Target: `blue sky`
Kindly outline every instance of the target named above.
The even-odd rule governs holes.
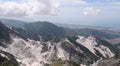
[[[49,21],[55,23],[75,24],[86,25],[104,26],[120,25],[120,0],[0,0],[0,17],[3,18],[9,18],[22,20],[31,21]]]

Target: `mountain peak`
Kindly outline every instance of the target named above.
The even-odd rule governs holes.
[[[65,29],[61,27],[59,27],[49,22],[33,22],[33,23],[25,24],[24,28],[27,32],[33,35],[34,35],[32,38],[34,38],[35,40],[39,40],[39,38],[35,38],[39,36],[44,36],[44,37],[48,35],[50,36],[53,36],[53,37],[64,37],[66,33],[65,33]],[[35,36],[36,36],[36,37]]]

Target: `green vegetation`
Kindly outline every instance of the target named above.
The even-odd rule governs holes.
[[[54,63],[49,66],[65,66],[63,64],[56,61]]]
[[[16,60],[14,56],[11,54],[0,50],[0,62],[0,66],[19,66],[19,64]],[[1,56],[1,55],[2,54],[3,54],[7,57]]]
[[[9,34],[9,30],[5,25],[0,22],[0,42],[2,40],[3,42],[3,40],[7,42],[9,41],[9,36],[10,38]]]
[[[6,60],[7,61],[0,62],[0,66],[19,66],[19,64],[18,63],[14,61]]]
[[[119,48],[120,51],[120,43],[119,43],[115,45],[118,49]]]
[[[67,61],[57,61],[53,62],[50,66],[78,66],[80,65],[73,62]]]
[[[61,37],[65,36],[65,32],[64,29],[53,24],[48,22],[33,22],[35,23],[30,23],[25,25],[24,27],[30,32],[36,32],[37,34],[44,35],[51,35],[59,37]]]
[[[34,39],[35,40],[39,40],[39,36],[41,36],[45,37],[49,35],[49,36],[58,37],[65,37],[66,33],[64,28],[60,27],[57,26],[51,23],[47,22],[35,22],[33,23],[25,24],[24,28],[25,28],[28,34],[26,35],[30,34],[31,37],[28,36],[28,38]],[[21,33],[21,32],[20,31],[20,33]],[[23,35],[24,35],[24,34],[23,33]]]

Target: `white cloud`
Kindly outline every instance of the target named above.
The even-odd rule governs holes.
[[[0,16],[5,17],[28,17],[26,18],[31,17],[33,17],[37,15],[37,16],[40,15],[55,15],[59,14],[60,9],[59,8],[61,4],[66,5],[86,5],[87,3],[86,1],[82,0],[18,0],[20,1],[16,0],[9,0],[3,1],[5,0],[0,0]]]
[[[88,3],[84,0],[59,0],[63,3],[61,4],[70,5],[87,5]]]
[[[32,17],[36,15],[55,15],[59,13],[59,2],[56,0],[21,0],[20,2],[12,1],[14,0],[10,1],[0,1],[0,16],[5,16],[10,17],[8,16],[15,17]]]
[[[83,15],[94,16],[99,15],[101,13],[101,9],[91,7],[86,7],[88,8],[85,8],[83,13],[85,14]]]

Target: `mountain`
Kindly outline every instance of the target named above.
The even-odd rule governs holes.
[[[15,32],[13,31],[8,28],[3,24],[0,22],[0,48],[7,48],[7,44],[10,43],[11,39],[11,37],[9,37],[14,34],[15,35],[18,35],[13,33]],[[18,62],[17,61],[13,55],[9,53],[4,51],[1,49],[0,50],[0,66],[9,66],[7,65],[15,66],[19,66]],[[10,34],[11,34],[12,35],[10,35]]]
[[[73,36],[82,35],[87,37],[90,36],[94,36],[98,37],[102,39],[104,39],[110,42],[111,43],[113,42],[114,45],[115,41],[116,43],[119,43],[119,41],[118,41],[116,42],[116,39],[119,39],[120,38],[120,34],[118,32],[112,31],[105,29],[91,29],[87,28],[75,29],[65,28],[59,27],[51,23],[47,22],[36,22],[32,23],[29,23],[24,25],[24,29],[20,28],[18,28],[14,27],[13,29],[15,30],[24,36],[25,36],[32,39],[37,40],[41,39],[40,38],[40,36],[49,37],[47,36],[51,37],[51,38],[48,39],[52,39],[52,38],[52,36],[57,37]],[[111,41],[112,39],[113,41]]]
[[[70,35],[74,35],[72,36],[78,35],[82,35],[87,37],[90,36],[94,36],[104,39],[104,38],[109,39],[119,38],[120,37],[120,33],[119,35],[117,34],[112,34],[112,31],[111,33],[109,32],[110,33],[103,31],[105,30],[99,30],[86,28],[81,28],[83,29],[67,29],[65,30],[69,33],[66,34]]]
[[[20,33],[20,31],[15,31],[16,27],[12,27],[15,29],[11,29],[5,26],[4,24],[0,23],[0,35],[4,37],[0,37],[0,50],[4,52],[8,53],[12,55],[16,61],[17,62],[18,62],[20,66],[59,66],[57,65],[63,66],[67,66],[74,65],[72,66],[87,65],[91,65],[97,62],[98,60],[108,58],[114,57],[115,54],[120,52],[119,48],[115,46],[100,38],[93,35],[84,36],[84,35],[69,36],[67,37],[63,35],[61,37],[62,32],[64,32],[64,29],[55,25],[51,23],[45,22],[38,22],[34,23],[26,24],[24,29],[22,28],[18,28],[18,29],[29,34],[29,32],[42,35],[45,35],[43,34],[42,33],[42,29],[44,29],[43,32],[46,34],[50,34],[54,36],[54,35],[58,37],[59,37],[59,41],[56,39],[58,38],[52,39],[49,41],[43,41],[43,38],[40,39],[42,40],[37,40],[31,39],[25,35],[23,37],[23,34],[27,34],[25,33]],[[48,32],[44,32],[46,30],[48,30]],[[57,32],[55,31],[59,31],[59,33]],[[3,60],[0,62],[4,62]],[[54,34],[57,33],[59,34]],[[2,42],[2,46],[1,44]],[[51,31],[53,32],[50,32]],[[7,35],[9,36],[6,36]],[[8,38],[10,39],[7,39]]]
[[[120,39],[120,32],[119,32],[119,28],[112,28],[112,27],[96,27],[96,26],[86,26],[86,25],[71,25],[71,24],[58,24],[58,23],[56,24],[57,26],[54,25],[51,25],[51,23],[48,22],[40,22],[39,20],[38,22],[40,22],[39,24],[36,22],[35,23],[28,23],[28,22],[20,21],[20,20],[14,20],[14,19],[5,19],[5,18],[0,18],[0,20],[2,20],[3,23],[6,25],[10,27],[14,26],[14,29],[16,29],[16,31],[20,32],[20,33],[26,33],[23,36],[27,36],[28,38],[35,39],[35,40],[39,40],[40,37],[37,36],[42,34],[43,35],[43,34],[51,33],[56,36],[56,34],[57,34],[57,37],[58,35],[61,37],[61,36],[69,36],[69,35],[84,35],[87,36],[88,35],[89,36],[89,35],[93,35],[103,39],[103,38],[109,42],[113,44],[116,44],[120,42],[119,39]],[[61,35],[59,34],[60,30],[57,31],[56,29],[60,29],[60,28],[56,28],[56,27],[60,26],[60,27],[63,27],[61,30],[64,30],[61,32]],[[51,26],[54,26],[56,29],[54,29],[54,31],[50,29],[51,27],[50,27],[50,24]],[[36,30],[36,28],[38,28],[39,27],[39,28],[42,28],[40,29],[41,31],[38,31]],[[39,25],[40,24],[41,24],[40,26],[37,26],[37,24]],[[33,29],[35,29],[35,31],[33,32]],[[26,30],[23,29],[23,28],[26,28]],[[27,29],[30,29],[28,32]],[[41,26],[43,25],[43,27],[40,27]],[[34,26],[34,28],[31,27]],[[45,28],[47,26],[48,28]],[[47,24],[45,25],[45,23]],[[63,28],[65,28],[65,30]],[[48,31],[48,29],[50,30]],[[56,30],[56,32],[54,32]],[[37,34],[39,32],[39,34]],[[54,32],[53,34],[52,32]],[[55,33],[58,32],[58,33]],[[48,24],[48,26],[47,25]],[[32,30],[30,31],[30,30]],[[50,32],[50,31],[52,31]],[[46,32],[44,33],[44,32]],[[36,23],[36,24],[35,23]],[[43,23],[44,23],[44,24]],[[31,25],[30,24],[31,24]],[[45,27],[44,27],[45,26]],[[48,26],[49,26],[49,27]],[[26,27],[27,27],[27,28]],[[52,27],[53,28],[53,27]],[[44,28],[44,29],[43,29]],[[43,29],[43,30],[42,29]],[[37,32],[36,32],[37,31]],[[36,32],[36,33],[35,33]],[[26,35],[25,35],[26,34]],[[35,36],[35,37],[34,37]]]
[[[120,41],[120,30],[119,32],[120,28],[118,27],[102,27],[94,26],[80,25],[64,24],[57,24],[59,23],[55,24],[61,27],[65,28],[68,36],[70,35],[71,36],[81,35],[88,36],[90,35],[98,37],[107,41],[110,43],[115,44],[113,45],[120,43],[119,39]]]
[[[60,37],[64,37],[65,35],[65,30],[64,29],[53,24],[49,22],[36,22],[27,24],[24,26],[25,30],[28,30],[30,32],[31,32],[35,31],[37,34],[42,35],[50,35]]]
[[[35,22],[27,24],[24,25],[24,29],[18,28],[14,28],[16,27],[12,28],[24,36],[28,37],[28,38],[36,40],[40,40],[40,36],[41,36],[46,39],[49,40],[53,38],[54,37],[60,38],[61,37],[65,37],[66,33],[65,29],[61,27],[59,27],[51,23],[47,22]]]
[[[20,28],[22,28],[26,23],[27,25],[27,22],[18,20],[10,19],[0,18],[0,21],[6,25],[10,27],[14,26]]]

